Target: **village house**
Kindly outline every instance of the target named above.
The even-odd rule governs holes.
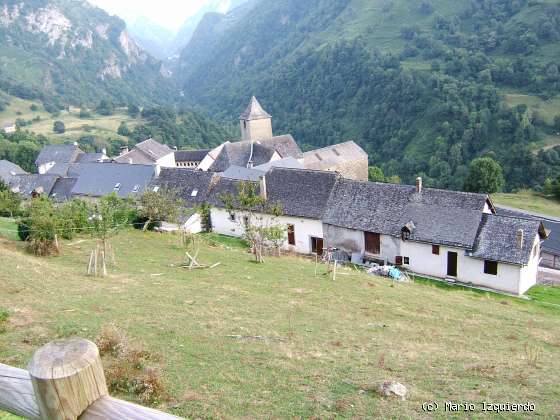
[[[102,162],[108,160],[105,149],[100,153],[86,153],[81,150],[76,142],[72,144],[65,144],[47,145],[43,147],[35,162],[39,174],[45,174],[61,176],[66,176],[70,165],[80,163]]]
[[[416,187],[411,186],[341,180],[334,188],[323,220],[326,246],[346,251],[353,260],[361,259],[398,265],[420,274],[498,290],[517,295],[522,294],[536,283],[541,239],[545,239],[547,234],[541,222],[496,215],[494,207],[487,195],[423,188],[419,178]]]
[[[17,131],[17,127],[15,123],[4,123],[3,125],[3,129],[4,133],[9,134],[15,133]]]
[[[32,198],[44,195],[49,196],[57,180],[58,176],[54,175],[26,174],[18,174],[12,178],[9,184],[10,190],[15,193],[18,193],[26,198]]]
[[[264,223],[271,223],[282,226],[286,231],[286,236],[282,249],[305,254],[316,253],[322,253],[323,245],[323,227],[322,220],[332,188],[340,176],[335,173],[321,171],[297,170],[286,168],[273,168],[256,183],[259,193],[271,203],[279,205],[282,210],[282,215],[278,217],[261,215]],[[212,206],[211,213],[211,222],[213,231],[230,236],[240,236],[244,235],[243,212],[231,212],[226,208],[221,198],[223,194],[237,195],[237,188],[239,181],[227,178],[220,178],[209,194],[209,202]]]
[[[352,140],[341,144],[334,145],[304,153],[303,158],[303,166],[308,169],[328,171],[336,171],[346,178],[355,180],[368,181],[368,154]]]
[[[28,173],[18,165],[6,160],[0,160],[0,179],[5,185],[9,185],[13,178],[17,175],[23,175]]]
[[[204,149],[200,150],[177,150],[174,152],[176,165],[177,167],[193,169],[197,169],[202,161],[210,151],[210,149]]]
[[[135,145],[133,149],[124,148],[119,156],[113,159],[116,163],[126,164],[151,165],[155,166],[158,173],[163,168],[171,168],[176,167],[175,155],[175,151],[167,146],[152,139],[148,139]]]

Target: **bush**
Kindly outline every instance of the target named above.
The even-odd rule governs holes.
[[[22,228],[22,234],[19,233],[20,229],[18,227],[18,235],[25,236],[24,230],[28,230],[28,234],[26,240],[28,243],[28,250],[37,256],[56,255],[59,251],[56,242],[57,229],[59,228],[60,220],[55,207],[52,201],[45,197],[40,197],[31,201],[26,219],[20,221],[20,227],[24,223],[28,228]]]
[[[31,223],[29,218],[25,218],[27,219],[22,219],[17,222],[18,230],[18,236],[21,241],[26,241],[29,239],[30,233],[31,228],[30,227]]]
[[[0,190],[0,216],[7,217],[14,217],[19,215],[21,203],[21,198],[19,194],[12,192],[8,190]]]
[[[89,231],[89,218],[91,210],[87,202],[75,198],[74,200],[68,201],[59,207],[60,229],[61,236],[65,239],[72,239],[75,235]]]
[[[1,309],[0,310],[0,333],[2,333],[6,332],[7,327],[7,323],[10,315],[8,311]]]
[[[65,125],[62,121],[58,120],[54,122],[53,127],[53,132],[58,134],[62,134],[65,133]]]

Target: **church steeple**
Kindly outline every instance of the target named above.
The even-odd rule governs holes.
[[[271,138],[273,136],[272,131],[272,117],[262,107],[254,95],[250,103],[244,112],[240,115],[240,123],[242,138],[242,140],[254,140]]]

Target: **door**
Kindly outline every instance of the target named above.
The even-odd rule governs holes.
[[[287,228],[288,240],[288,244],[290,245],[294,245],[296,244],[295,239],[295,226],[291,224],[289,224]]]
[[[457,264],[458,254],[455,252],[448,252],[447,263],[447,275],[453,277],[457,277]]]
[[[366,232],[364,233],[365,239],[365,252],[371,254],[380,254],[380,234],[378,233]]]
[[[324,247],[323,240],[322,238],[312,237],[311,236],[311,240],[312,252],[318,254],[316,255],[322,256]]]

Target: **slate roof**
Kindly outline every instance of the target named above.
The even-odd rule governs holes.
[[[254,95],[245,111],[238,117],[242,120],[256,120],[260,119],[271,118],[271,115],[266,112],[262,107],[258,101]]]
[[[321,219],[326,209],[330,194],[339,176],[337,173],[328,172],[282,168],[273,168],[265,177],[268,201],[282,206],[284,215],[298,217],[302,217],[314,219]]]
[[[466,193],[426,188],[419,194],[414,186],[355,181],[341,179],[337,183],[332,192],[324,218],[325,223],[346,228],[372,232],[395,236],[400,236],[402,228],[410,221],[416,226],[409,239],[437,244],[461,247],[471,249],[474,244],[484,208],[488,197],[483,194]]]
[[[72,199],[72,190],[77,180],[76,178],[61,178],[63,177],[57,179],[55,183],[53,188],[50,193],[50,197],[57,202],[63,202]]]
[[[21,167],[7,160],[0,160],[0,179],[6,184],[10,183],[12,178],[17,175],[28,174]]]
[[[265,171],[254,168],[249,169],[249,168],[233,165],[226,170],[222,173],[223,177],[232,179],[250,181],[259,181],[261,177],[265,174]]]
[[[471,255],[472,257],[520,265],[524,265],[529,262],[536,235],[539,234],[544,238],[545,237],[544,228],[541,222],[534,220],[503,216],[483,214],[482,221],[474,249]],[[523,246],[520,250],[517,246],[517,234],[518,230],[523,230],[524,236]]]
[[[152,164],[163,157],[175,152],[174,150],[165,145],[158,142],[152,139],[148,139],[135,145],[132,150],[117,157],[114,160],[119,163],[146,164]]]
[[[352,160],[361,159],[367,159],[368,157],[367,153],[357,144],[353,141],[349,141],[347,142],[330,146],[320,149],[310,151],[303,154],[304,163],[304,167],[308,169],[321,169]]]
[[[241,181],[233,179],[221,177],[215,179],[215,182],[213,182],[209,191],[208,198],[208,203],[213,206],[223,208],[224,204],[221,199],[221,195],[228,194],[234,197],[238,196],[238,186]],[[255,185],[257,193],[260,193],[260,183],[252,183]]]
[[[196,171],[182,168],[162,168],[159,177],[150,183],[150,188],[157,186],[169,189],[176,191],[179,196],[183,201],[186,207],[188,208],[197,206],[208,200],[208,195],[212,182],[217,175],[213,173],[209,172]],[[195,189],[197,193],[193,196]]]
[[[543,241],[541,249],[546,252],[555,255],[560,255],[560,220],[551,217],[547,218],[518,210],[507,209],[499,207],[497,207],[497,214],[507,216],[541,221],[545,227],[549,232],[548,238]]]
[[[140,194],[146,189],[155,176],[155,171],[153,166],[147,165],[126,165],[106,162],[108,163],[92,163],[76,164],[71,166],[68,172],[69,176],[77,178],[77,181],[72,189],[72,195],[80,195],[94,197],[100,197],[115,192],[121,197]],[[115,188],[117,184],[121,184],[118,189]]]
[[[206,155],[210,152],[210,149],[205,149],[201,150],[181,150],[175,151],[175,158],[176,162],[199,162],[203,160]]]
[[[251,142],[252,141],[242,141],[231,143],[226,143],[220,151],[215,159],[214,163],[210,166],[209,170],[216,172],[223,172],[232,165],[236,166],[247,167],[250,158],[254,166],[259,166],[269,163],[276,152],[283,158],[290,157],[296,159],[303,157],[301,150],[291,135],[274,136],[269,139],[261,139],[253,141],[253,154],[251,159]]]
[[[82,153],[77,157],[76,162],[77,163],[93,163],[102,161],[104,158],[104,154],[102,153]]]
[[[50,194],[58,177],[56,175],[44,174],[46,175],[32,174],[25,174],[21,175],[18,175],[13,178],[9,185],[12,191],[17,192],[25,196],[30,196],[35,191],[42,190],[41,194],[51,195]]]
[[[48,145],[44,146],[36,160],[35,163],[38,166],[47,163],[51,162],[62,163],[74,163],[76,160],[79,154],[83,153],[76,144],[65,144],[63,145]]]
[[[252,169],[254,169],[266,172],[276,167],[281,168],[304,169],[303,165],[296,159],[292,157],[287,157],[279,160],[271,161],[262,165],[256,166]]]
[[[209,170],[213,172],[223,172],[231,166],[247,167],[250,158],[255,166],[269,162],[272,158],[274,156],[275,150],[261,145],[257,143],[253,143],[253,152],[251,158],[251,142],[245,141],[241,142],[231,143],[225,144],[221,151],[218,155],[216,159],[210,167]]]

